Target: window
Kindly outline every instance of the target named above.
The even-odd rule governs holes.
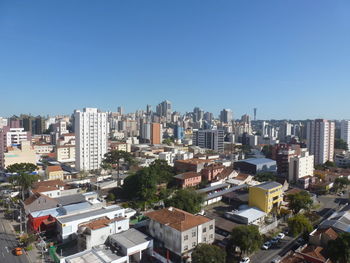
[[[186,245],[184,248],[185,251],[188,250],[188,246]]]
[[[121,226],[120,227],[119,225],[118,230],[121,230]]]
[[[196,242],[193,242],[192,245],[192,247],[195,247],[196,246]]]
[[[213,229],[213,225],[210,225],[209,228],[211,231]]]
[[[203,233],[207,232],[206,231],[206,227],[203,228]]]
[[[211,233],[210,238],[213,239],[213,234],[212,235]]]
[[[184,238],[184,240],[188,240],[188,235],[185,235]]]
[[[192,237],[195,237],[196,236],[196,232],[192,232]]]
[[[204,238],[204,242],[208,241],[207,240],[205,236]]]

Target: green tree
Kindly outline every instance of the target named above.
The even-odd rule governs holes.
[[[226,252],[217,246],[203,243],[196,246],[192,253],[192,262],[195,263],[214,263],[212,262],[219,263],[225,263],[226,261]]]
[[[327,251],[330,256],[331,260],[336,263],[345,263],[350,262],[350,233],[341,233],[338,237],[337,239],[329,241],[327,247]]]
[[[174,168],[167,164],[169,163],[166,162],[168,161],[156,159],[153,163],[150,164],[149,168],[155,177],[157,184],[165,183],[169,183],[173,178],[174,174],[175,176],[174,169]]]
[[[232,230],[231,235],[231,244],[236,247],[239,247],[241,251],[241,256],[244,252],[249,254],[259,249],[263,243],[263,239],[261,235],[257,226],[251,225],[243,225],[237,227]]]
[[[274,181],[276,180],[276,176],[275,173],[271,172],[261,172],[259,173],[253,178],[260,182],[270,181]]]
[[[115,201],[116,199],[115,195],[113,194],[115,193],[108,193],[107,198],[106,197],[107,201],[112,202],[110,201]]]
[[[170,146],[174,143],[174,139],[171,137],[167,137],[169,138],[164,139],[162,143],[167,145]]]
[[[340,191],[347,187],[350,183],[350,180],[349,182],[348,178],[344,177],[338,177],[340,178],[336,178],[334,182],[334,186],[333,186],[336,191],[340,190]]]
[[[5,169],[9,172],[14,174],[11,180],[14,185],[20,186],[22,195],[22,200],[24,200],[24,192],[28,190],[32,185],[32,184],[38,180],[38,175],[32,173],[36,170],[37,170],[37,166],[33,164],[29,163],[16,163],[11,165],[10,165]]]
[[[292,210],[293,214],[297,214],[302,209],[309,211],[311,207],[313,203],[313,202],[309,193],[305,191],[301,191],[301,192],[294,194],[292,194],[288,195],[289,203],[289,209]]]
[[[340,149],[348,151],[346,150],[348,150],[348,146],[347,142],[342,139],[335,139],[335,146],[334,144],[335,149]]]
[[[202,204],[204,200],[203,196],[192,189],[181,189],[177,191],[176,191],[172,198],[165,200],[165,205],[168,206],[172,206],[183,210],[193,214],[197,213],[201,211],[201,204]]]
[[[261,153],[262,152],[265,156],[267,158],[272,158],[272,156],[273,146],[271,145],[267,145],[263,146]]]
[[[301,214],[298,214],[288,219],[288,223],[289,231],[293,234],[291,235],[296,236],[303,233],[307,233],[311,232],[313,228],[311,223],[309,219],[305,216]]]
[[[101,166],[104,169],[115,169],[116,167],[118,177],[119,179],[120,171],[120,167],[121,161],[128,164],[128,165],[132,165],[134,163],[134,159],[132,155],[129,153],[124,151],[116,150],[112,150],[104,155],[104,159]]]

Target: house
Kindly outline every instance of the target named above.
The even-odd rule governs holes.
[[[33,193],[40,193],[48,196],[54,198],[59,197],[65,195],[70,195],[79,193],[80,189],[78,188],[72,188],[68,185],[67,185],[61,180],[57,179],[55,180],[51,180],[36,182],[33,185],[33,189],[30,191]]]
[[[192,172],[184,172],[186,173],[179,174],[173,177],[176,179],[178,185],[179,185],[183,188],[192,187],[196,186],[201,183],[202,179],[202,177],[200,173]]]
[[[328,243],[330,240],[334,240],[338,238],[338,234],[331,228],[325,228],[323,229],[316,229],[309,234],[309,243],[312,245],[317,246],[326,247]]]
[[[132,228],[122,232],[110,235],[108,239],[108,242],[111,247],[116,249],[124,255],[126,255],[128,258],[127,262],[140,262],[145,254],[151,255],[153,251],[153,240],[149,237],[136,229]]]
[[[58,231],[58,236],[60,240],[64,242],[71,240],[76,239],[79,226],[82,224],[101,217],[106,217],[110,219],[114,219],[120,217],[126,217],[125,210],[127,210],[116,205],[112,206],[107,206],[100,208],[72,215],[68,215],[57,217]]]
[[[64,180],[64,173],[61,167],[62,166],[56,165],[52,166],[47,166],[46,171],[46,175],[48,180],[56,180],[56,179],[60,180]]]
[[[56,208],[58,205],[58,201],[43,194],[37,192],[32,195],[23,201],[23,205],[25,212],[27,215],[32,212],[39,211],[47,209]]]
[[[249,224],[256,224],[262,223],[267,214],[264,212],[256,208],[249,208],[243,210],[228,212],[225,213],[225,217],[232,220],[237,222],[240,223],[248,225]]]
[[[279,209],[280,205],[281,205],[283,196],[281,195],[283,194],[282,190],[282,186],[280,183],[274,182],[265,182],[255,186],[251,186],[249,189],[249,206],[252,207],[256,207],[266,213],[270,213],[271,212],[273,208],[278,209]]]
[[[204,159],[192,158],[194,159],[180,160],[176,160],[174,164],[175,169],[179,172],[187,172],[191,171],[195,172],[199,172],[206,166],[212,163],[214,163],[214,160],[212,159]]]
[[[219,163],[214,163],[208,165],[201,170],[201,175],[202,173],[203,180],[205,180],[209,182],[215,180],[216,180],[217,176],[223,172],[226,168],[225,166]]]
[[[148,227],[149,234],[155,239],[154,248],[156,254],[161,257],[165,258],[169,257],[172,262],[182,262],[183,259],[190,258],[192,251],[198,245],[196,244],[205,243],[210,244],[214,242],[215,230],[215,220],[199,215],[194,215],[173,207],[163,209],[154,211],[146,214],[146,216],[150,219]]]
[[[90,249],[95,246],[105,244],[108,239],[109,235],[119,233],[129,229],[129,219],[122,217],[117,217],[111,219],[105,216],[99,218],[88,221],[83,223],[78,226],[77,236],[79,249],[82,250]]]
[[[271,159],[265,158],[248,158],[250,159],[241,160],[234,163],[234,168],[240,171],[241,172],[251,174],[257,174],[261,172],[271,172],[275,173],[277,172],[277,168],[276,161]]]

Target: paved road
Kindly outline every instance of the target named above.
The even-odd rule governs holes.
[[[29,263],[28,259],[27,259],[26,255],[18,256],[13,255],[12,253],[12,249],[17,246],[17,242],[15,236],[9,222],[5,219],[4,218],[4,214],[0,212],[0,262],[13,263]]]

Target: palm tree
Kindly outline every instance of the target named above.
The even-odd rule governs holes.
[[[12,165],[10,165],[5,169],[9,172],[14,174],[12,179],[10,180],[13,184],[21,187],[22,197],[23,201],[24,199],[24,191],[31,187],[33,183],[37,181],[39,177],[35,174],[32,173],[39,168],[35,165],[30,163],[16,163]]]

